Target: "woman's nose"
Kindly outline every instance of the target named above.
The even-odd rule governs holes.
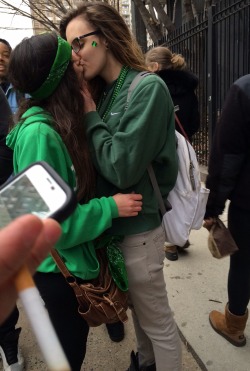
[[[81,57],[72,50],[72,58],[73,62],[75,62],[79,61]]]

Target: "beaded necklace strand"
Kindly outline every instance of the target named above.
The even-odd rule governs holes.
[[[118,78],[116,81],[113,91],[112,95],[109,101],[106,109],[102,116],[102,121],[103,119],[104,123],[112,107],[114,102],[118,95],[121,89],[126,78],[128,72],[130,68],[127,66],[123,66],[121,70]],[[98,103],[97,107],[97,111],[99,111],[105,98],[105,93],[103,93],[101,98]]]

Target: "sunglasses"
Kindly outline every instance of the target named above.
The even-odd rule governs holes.
[[[82,47],[81,43],[80,41],[85,38],[89,36],[94,35],[101,33],[101,31],[97,30],[92,32],[91,32],[80,36],[75,38],[72,42],[71,45],[72,50],[76,53],[78,53]]]

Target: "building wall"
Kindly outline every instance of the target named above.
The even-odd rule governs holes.
[[[61,16],[62,18],[63,13],[59,14],[58,13],[58,8],[56,12],[52,10],[54,8],[49,0],[41,0],[36,2],[36,7],[40,8],[41,10],[51,22],[59,26],[60,20]],[[116,8],[125,20],[126,23],[131,30],[131,23],[132,25],[131,16],[131,0],[110,0],[109,3]],[[34,34],[38,34],[43,32],[47,30],[46,29],[41,23],[37,21],[33,21],[33,24]],[[77,0],[70,0],[71,4],[73,5],[80,1]],[[64,1],[64,5],[66,9],[69,8],[68,4]],[[31,13],[33,13],[35,17],[34,10],[33,12],[31,8]]]

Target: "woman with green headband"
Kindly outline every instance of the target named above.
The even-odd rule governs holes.
[[[18,123],[13,127],[7,138],[7,145],[14,150],[14,173],[18,173],[32,163],[41,160],[48,162],[72,188],[76,189],[79,204],[74,212],[67,220],[62,223],[62,235],[56,246],[70,271],[80,280],[86,281],[96,278],[99,272],[99,266],[96,258],[93,240],[101,234],[112,225],[112,220],[119,217],[129,217],[136,216],[141,210],[141,194],[117,194],[112,197],[93,198],[95,194],[95,174],[90,157],[85,134],[83,101],[78,80],[71,61],[71,46],[60,37],[52,33],[47,33],[25,39],[14,49],[9,66],[9,77],[15,88],[32,96],[24,101],[19,110],[17,116]],[[78,313],[78,304],[74,293],[57,267],[52,257],[48,256],[38,268],[35,278],[36,283],[44,300],[53,323],[73,371],[79,371],[85,356],[87,339],[89,328],[87,324]]]
[[[116,191],[134,191],[143,194],[143,210],[134,220],[130,218],[114,221],[111,229],[106,233],[124,234],[125,238],[120,245],[124,255],[128,274],[130,299],[137,340],[137,356],[132,353],[130,370],[165,371],[178,371],[182,369],[180,340],[168,301],[163,272],[165,234],[161,224],[157,200],[147,171],[148,165],[152,163],[162,193],[165,198],[175,184],[178,168],[177,164],[174,115],[174,107],[169,93],[162,79],[153,73],[140,81],[133,91],[127,106],[128,89],[139,72],[146,70],[143,53],[131,34],[124,20],[116,10],[105,2],[98,2],[81,2],[78,7],[73,9],[60,21],[60,33],[71,45],[73,51],[72,55],[80,80],[86,80],[93,97],[93,100],[83,84],[83,93],[86,98],[85,102],[86,112],[85,119],[89,143],[93,160],[99,176],[97,195],[112,195]]]

